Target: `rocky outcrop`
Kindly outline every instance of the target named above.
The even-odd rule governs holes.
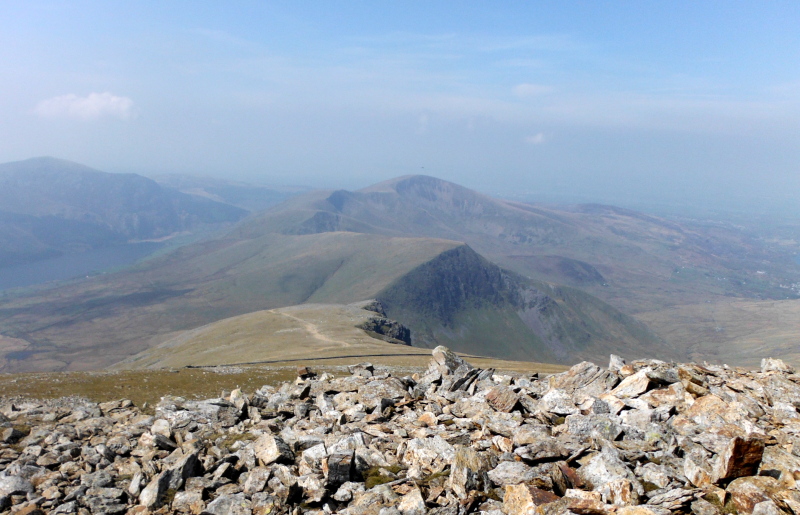
[[[411,345],[411,332],[408,328],[396,321],[381,316],[370,318],[370,319],[357,327],[362,329],[375,338],[394,343],[398,343],[407,345]]]
[[[427,371],[400,378],[367,364],[351,367],[352,376],[315,375],[304,367],[295,383],[264,387],[248,396],[236,389],[224,398],[195,401],[165,396],[150,414],[123,400],[96,404],[74,398],[43,402],[21,401],[4,404],[0,425],[5,427],[0,453],[0,510],[13,513],[210,513],[214,514],[327,513],[390,515],[489,513],[495,515],[550,514],[747,514],[800,513],[800,413],[800,376],[780,360],[765,360],[761,370],[748,371],[720,366],[642,361],[627,363],[613,356],[609,369],[583,362],[560,374],[547,377],[511,376],[476,368],[445,348],[438,347]]]

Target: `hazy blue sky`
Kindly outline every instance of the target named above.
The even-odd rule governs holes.
[[[426,173],[494,193],[572,194],[603,199],[722,201],[800,205],[800,1],[441,2],[215,2],[7,1],[0,3],[0,162],[50,154],[108,171],[189,172],[271,182],[356,187],[402,174]]]

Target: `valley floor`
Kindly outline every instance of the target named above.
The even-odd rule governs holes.
[[[737,299],[682,305],[636,314],[637,318],[676,348],[687,349],[687,360],[706,361],[742,366],[758,366],[762,358],[772,356],[781,358],[792,363],[800,363],[800,300],[768,301],[754,301]]]

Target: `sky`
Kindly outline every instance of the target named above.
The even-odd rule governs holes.
[[[579,199],[633,205],[681,205],[800,209],[800,1],[703,1],[402,2],[330,1],[149,2],[4,0],[0,5],[0,163],[47,155],[76,161],[107,172],[190,173],[265,183],[357,188],[396,176],[423,173],[493,194],[544,199]]]

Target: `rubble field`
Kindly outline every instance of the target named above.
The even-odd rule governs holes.
[[[296,380],[246,393],[237,389],[222,398],[199,400],[165,397],[148,413],[126,400],[97,403],[75,397],[39,401],[6,399],[0,407],[0,513],[53,514],[297,514],[402,515],[487,513],[493,515],[554,514],[800,514],[800,413],[800,376],[782,360],[764,359],[760,370],[643,360],[627,363],[613,355],[607,369],[585,361],[555,376],[508,375],[474,367],[444,347],[437,347],[426,371],[401,378],[368,363],[350,366],[350,375],[335,376],[301,367]]]

